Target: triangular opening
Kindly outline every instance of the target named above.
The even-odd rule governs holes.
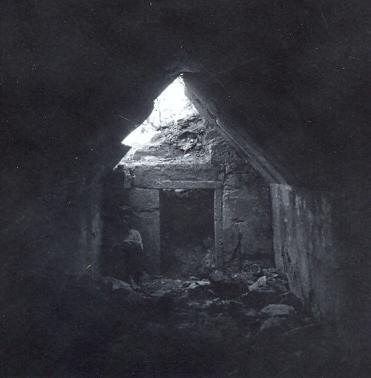
[[[125,145],[136,148],[147,144],[159,131],[162,127],[166,126],[175,121],[182,118],[189,118],[198,113],[196,109],[185,93],[185,85],[181,76],[179,76],[155,99],[153,110],[148,118],[138,127],[127,136],[122,142]]]

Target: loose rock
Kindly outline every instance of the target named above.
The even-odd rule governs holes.
[[[271,304],[261,309],[261,313],[267,316],[272,317],[289,316],[295,314],[295,310],[293,306],[291,306],[283,304]]]

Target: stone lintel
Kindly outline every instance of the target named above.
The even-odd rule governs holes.
[[[222,187],[222,183],[219,181],[198,181],[178,180],[174,181],[168,180],[156,180],[147,183],[143,188],[158,189],[217,189]],[[137,187],[143,187],[138,185]]]

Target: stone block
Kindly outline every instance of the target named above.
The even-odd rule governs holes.
[[[236,158],[236,155],[234,151],[224,142],[225,143],[220,143],[212,145],[211,148],[211,160],[212,164],[223,164]]]
[[[225,181],[225,188],[230,189],[234,189],[241,188],[243,185],[243,181],[241,180],[241,176],[236,174],[230,174],[226,176]]]
[[[248,190],[232,190],[230,191],[224,191],[223,198],[223,213],[224,223],[226,227],[233,223],[237,221],[242,221],[252,214],[250,204],[248,200]]]
[[[239,239],[240,241],[241,264],[246,259],[250,261],[258,260],[263,258],[272,259],[273,252],[272,233],[272,225],[270,216],[266,215],[270,213],[270,203],[262,198],[258,197],[254,188],[229,190],[224,190],[223,201],[223,226],[224,248],[224,261],[229,261],[237,246]]]
[[[235,249],[237,248],[239,239],[239,231],[237,225],[233,225],[223,230],[223,243],[225,255],[225,257],[228,261],[228,259]]]
[[[246,163],[246,161],[237,158],[237,159],[230,160],[226,165],[226,172],[227,174],[236,173],[248,173],[250,172],[252,168],[251,168],[250,164]]]
[[[128,197],[128,203],[136,212],[156,210],[159,209],[159,190],[155,189],[133,188],[127,191]]]
[[[149,165],[141,165],[135,167],[133,183],[134,186],[145,188],[160,188],[163,181],[179,181],[183,180],[194,181],[217,181],[219,172],[217,168],[211,166],[206,164],[172,165],[168,164],[169,165],[159,165],[155,166]]]
[[[295,314],[295,310],[294,307],[284,304],[269,304],[261,310],[261,313],[265,315],[270,317],[283,316],[289,316]]]

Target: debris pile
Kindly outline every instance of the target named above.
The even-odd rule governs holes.
[[[124,160],[150,160],[154,158],[159,161],[182,160],[185,158],[200,159],[206,159],[209,152],[209,141],[210,127],[207,127],[207,121],[197,114],[188,118],[170,122],[159,127],[155,135],[148,144],[141,146],[137,148],[133,148]]]
[[[164,377],[187,376],[218,377],[301,377],[324,376],[335,366],[341,371],[343,362],[337,360],[338,353],[335,342],[328,336],[327,329],[316,323],[305,311],[300,301],[288,289],[286,277],[278,270],[259,268],[251,272],[228,274],[214,269],[207,278],[191,277],[184,279],[172,279],[159,276],[147,276],[139,289],[134,290],[128,283],[109,277],[67,277],[57,291],[50,292],[49,277],[37,284],[44,289],[45,297],[19,304],[16,323],[10,314],[3,314],[2,322],[8,321],[6,329],[19,334],[18,342],[28,349],[36,352],[32,355],[13,356],[9,353],[5,356],[12,371],[17,371],[21,377],[26,368],[35,375],[82,376]],[[23,330],[19,321],[22,311],[32,326],[29,330]],[[29,283],[34,281],[30,276]]]
[[[301,300],[289,291],[286,276],[276,269],[259,267],[254,273],[241,273],[229,274],[215,270],[206,278],[191,277],[187,280],[171,279],[161,277],[153,278],[144,282],[142,287],[145,294],[156,299],[160,303],[167,303],[168,312],[160,322],[162,331],[167,335],[166,345],[170,342],[184,349],[183,358],[189,359],[190,365],[179,370],[174,367],[176,373],[184,373],[184,369],[189,374],[198,374],[239,377],[246,376],[246,371],[255,371],[251,376],[268,377],[279,376],[279,372],[289,371],[293,374],[300,374],[301,363],[305,365],[315,354],[317,361],[311,368],[318,369],[331,354],[327,349],[324,358],[320,347],[318,357],[316,344],[323,337],[321,328],[304,310]],[[168,351],[172,357],[174,351]],[[197,361],[197,366],[191,366]]]

